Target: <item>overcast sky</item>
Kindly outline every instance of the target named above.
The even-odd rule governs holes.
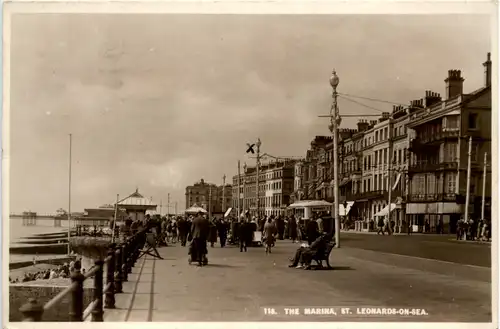
[[[36,15],[12,17],[11,80],[11,173],[10,186],[11,213],[27,210],[49,213],[68,205],[68,133],[73,133],[73,168],[72,209],[76,211],[113,202],[118,194],[123,197],[138,188],[142,194],[166,205],[168,192],[181,210],[185,207],[185,187],[201,179],[220,184],[225,173],[229,183],[237,172],[237,160],[253,163],[245,154],[245,144],[260,137],[263,151],[278,156],[304,156],[313,136],[328,134],[328,120],[316,116],[329,113],[331,99],[330,72],[335,67],[340,79],[339,92],[407,104],[411,100],[423,97],[426,89],[444,94],[448,69],[461,69],[465,78],[464,87],[466,93],[483,85],[483,63],[490,48],[490,29],[488,17],[472,16],[332,16],[146,15]],[[340,99],[340,113],[378,114],[377,111]],[[377,109],[391,111],[393,105],[357,99]],[[354,128],[357,118],[343,119],[342,126]]]

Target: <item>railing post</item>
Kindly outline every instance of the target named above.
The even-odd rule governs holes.
[[[83,274],[81,274],[81,268],[75,268],[71,276],[71,280],[73,287],[71,295],[71,304],[70,308],[69,317],[71,322],[83,322],[83,299],[84,295],[83,284],[85,278]]]
[[[38,322],[42,320],[43,313],[44,311],[43,306],[38,303],[36,299],[32,298],[30,298],[27,303],[22,306],[19,310],[23,315],[23,322]]]
[[[115,293],[121,293],[123,292],[122,287],[122,262],[121,251],[121,247],[122,246],[118,245],[115,248],[115,258],[116,262],[115,271]]]
[[[103,266],[104,262],[100,259],[94,261],[97,268],[94,278],[94,295],[93,297],[96,303],[95,307],[91,314],[92,314],[92,322],[103,322]]]
[[[114,278],[115,256],[115,244],[113,243],[109,246],[108,257],[110,256],[110,258],[107,263],[107,280],[106,285],[110,285],[108,289],[105,294],[105,308],[112,309],[116,308],[115,307],[114,284]]]
[[[132,253],[133,255],[132,242],[133,238],[131,236],[127,242],[127,259],[126,263],[127,267],[127,273],[130,274],[132,270]]]
[[[128,250],[127,246],[128,242],[126,241],[122,244],[121,245],[121,252],[122,266],[121,264],[122,270],[122,282],[127,282],[128,280],[128,275],[127,258]]]

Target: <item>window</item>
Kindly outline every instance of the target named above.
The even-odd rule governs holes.
[[[398,151],[394,150],[393,155],[392,163],[396,163],[397,161],[397,152]]]
[[[397,137],[398,136],[398,132],[397,128],[394,128],[394,130],[393,137]]]
[[[456,173],[447,173],[446,175],[446,179],[445,183],[446,193],[455,193],[456,191]]]
[[[479,144],[476,142],[472,142],[471,149],[471,161],[474,162],[478,162],[478,158]]]
[[[433,174],[429,174],[431,175],[427,175],[427,189],[426,194],[435,194],[436,188],[436,184],[435,175]]]
[[[443,118],[443,127],[445,130],[452,129],[458,129],[459,127],[459,116],[447,116]]]
[[[374,163],[375,165],[378,164],[378,151],[375,151],[375,159]]]
[[[387,140],[388,138],[388,130],[387,126],[384,130],[384,140]]]
[[[378,179],[378,175],[375,175],[374,178],[374,190],[377,190]]]
[[[387,152],[388,154],[387,149],[384,149],[383,155],[384,153],[383,159],[384,157],[383,162],[385,165],[387,162]]]
[[[475,195],[476,193],[476,180],[477,180],[476,176],[472,176],[470,180],[470,193],[471,195]]]
[[[375,142],[378,142],[379,138],[379,133],[377,130],[375,133]]]
[[[398,151],[398,164],[401,164],[402,162],[402,151],[400,148]]]
[[[408,162],[407,161],[407,150],[405,147],[403,150],[404,163]]]
[[[444,162],[453,162],[457,161],[457,143],[448,143],[444,144]]]
[[[472,130],[477,129],[478,129],[478,114],[474,113],[469,113],[468,118],[468,129]]]

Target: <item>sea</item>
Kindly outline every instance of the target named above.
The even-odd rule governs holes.
[[[54,233],[67,232],[68,228],[67,227],[55,227],[53,219],[36,219],[36,225],[29,226],[23,225],[23,221],[22,218],[14,218],[9,219],[9,247],[20,246],[19,242],[25,238],[38,234],[43,234]],[[26,254],[21,255],[15,254],[10,254],[9,262],[15,262],[31,260],[35,257],[36,258],[40,257],[40,256],[33,254],[34,255]],[[46,254],[48,255],[43,255],[44,258],[49,258],[55,255]],[[62,225],[67,224],[63,222]]]

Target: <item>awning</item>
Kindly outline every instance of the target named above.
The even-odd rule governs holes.
[[[398,173],[396,180],[393,186],[392,190],[395,190],[397,187],[401,179],[402,174],[400,173]]]
[[[228,208],[224,215],[224,217],[226,217],[231,213],[232,209],[233,208]]]
[[[195,206],[194,206],[185,210],[185,213],[188,214],[197,214],[199,212],[203,213],[207,213],[207,211],[203,208]]]
[[[380,211],[373,216],[375,217],[380,217],[387,216],[389,213],[389,205],[388,205],[385,207]],[[390,204],[391,208],[390,211],[392,212],[395,208],[396,210],[396,204],[392,203]]]
[[[344,178],[340,183],[339,187],[341,187],[349,183],[351,180],[350,178]]]
[[[349,213],[354,203],[354,201],[350,201],[346,203],[346,206],[348,207],[344,207],[344,204],[339,204],[339,216],[347,216]]]
[[[310,200],[308,201],[301,201],[294,203],[289,206],[289,208],[293,208],[312,207],[331,206],[333,204],[323,200]]]

